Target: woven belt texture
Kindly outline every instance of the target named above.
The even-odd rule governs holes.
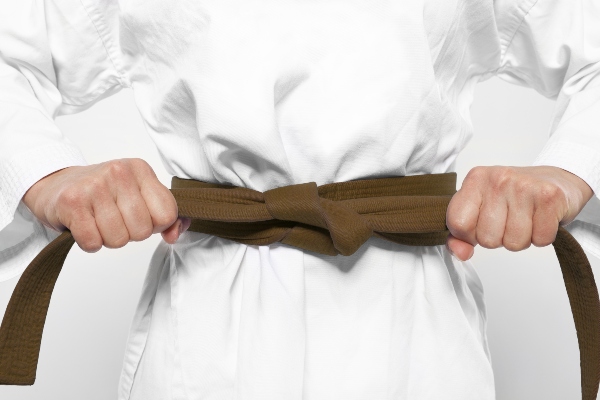
[[[266,245],[278,242],[321,254],[349,256],[372,236],[409,246],[426,246],[445,245],[449,232],[445,223],[447,207],[456,190],[456,172],[447,173],[355,180],[318,186],[313,182],[284,186],[261,192],[252,189],[177,178],[173,176],[171,190],[177,202],[179,216],[193,219],[189,230],[214,235],[248,245]],[[53,288],[67,256],[75,241],[68,229],[46,246],[30,264],[20,278],[9,302],[0,330],[0,385],[32,385],[35,379],[43,329]],[[591,266],[581,246],[565,228],[560,225],[553,245],[561,268],[576,328],[580,353],[582,400],[596,400],[600,378],[600,302]]]

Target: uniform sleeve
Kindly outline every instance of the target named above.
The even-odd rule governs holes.
[[[544,96],[557,100],[548,140],[532,165],[547,165],[562,168],[580,177],[593,189],[594,195],[574,221],[566,227],[587,251],[600,259],[600,0],[496,0],[495,5],[502,51],[497,76],[509,82],[533,88]]]
[[[40,250],[59,234],[41,224],[22,202],[23,195],[37,181],[49,174],[66,167],[87,164],[80,150],[60,130],[54,121],[57,116],[81,111],[128,85],[121,67],[117,45],[116,1],[104,0],[97,6],[84,0],[21,0],[3,2],[0,8],[0,282],[19,275]]]

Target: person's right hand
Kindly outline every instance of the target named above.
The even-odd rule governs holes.
[[[117,159],[95,165],[66,167],[39,180],[23,195],[23,202],[43,224],[57,231],[69,229],[80,248],[87,252],[96,252],[103,246],[110,248],[119,248],[131,241],[141,241],[160,231],[166,242],[172,244],[178,239],[179,235],[189,227],[191,221],[186,218],[178,218],[177,204],[169,189],[160,183],[151,167],[142,159]]]

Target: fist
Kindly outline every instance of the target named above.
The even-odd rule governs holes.
[[[110,248],[119,248],[131,241],[141,241],[160,231],[166,242],[173,244],[182,232],[188,228],[191,221],[187,219],[179,219],[176,201],[168,188],[160,183],[151,167],[142,159],[120,159],[87,166],[72,166],[53,173],[36,182],[24,195],[23,201],[37,218],[46,226],[57,231],[69,229],[80,248],[87,252],[96,252],[103,246]]]
[[[489,167],[474,167],[466,176],[461,187],[452,198],[447,209],[446,224],[450,232],[446,246],[456,257],[463,261],[471,259],[476,245],[491,249],[497,248],[502,246],[511,251],[518,251],[528,248],[533,244],[537,247],[546,246],[554,242],[559,226],[572,222],[592,196],[593,192],[589,185],[579,177],[561,168],[549,166],[519,167],[493,166]]]

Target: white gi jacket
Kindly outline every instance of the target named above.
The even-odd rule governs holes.
[[[61,134],[54,121],[55,116],[79,112],[124,88],[133,88],[137,108],[171,175],[247,187],[261,191],[284,185],[315,181],[318,185],[355,179],[450,172],[473,133],[469,112],[475,84],[494,75],[558,99],[551,135],[534,165],[554,165],[576,174],[589,184],[596,194],[569,229],[588,252],[600,257],[600,4],[595,0],[312,0],[25,0],[1,3],[0,16],[0,280],[16,277],[45,245],[58,235],[38,222],[19,199],[35,181],[63,167],[87,164],[79,150]],[[485,400],[494,398],[494,381],[486,338],[486,315],[481,283],[471,263],[452,258],[444,246],[410,247],[371,237],[352,257],[318,255],[285,245],[249,246],[201,233],[186,232],[174,246],[161,242],[152,259],[126,349],[118,400],[190,399],[285,400],[304,399]]]

